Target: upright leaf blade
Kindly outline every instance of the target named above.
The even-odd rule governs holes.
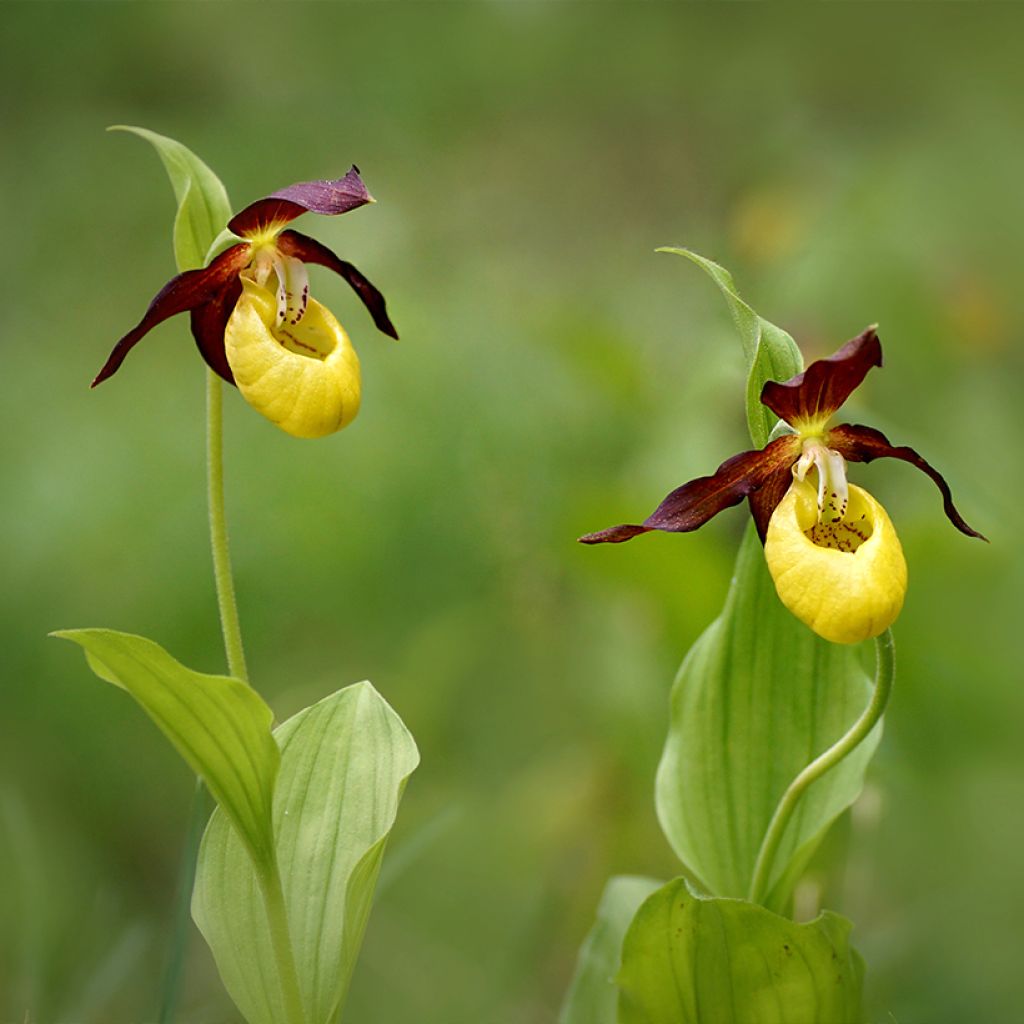
[[[275,731],[283,757],[273,806],[278,859],[298,973],[309,1024],[333,1024],[342,1006],[363,934],[384,849],[406,781],[419,762],[415,742],[399,718],[367,681],[344,689],[294,716]],[[250,1024],[278,1024],[283,1019],[275,962],[266,933],[266,921],[259,884],[247,855],[221,814],[215,813],[203,837],[192,914],[213,952],[225,986]]]
[[[174,224],[173,240],[175,257],[179,271],[202,267],[213,242],[225,227],[232,213],[225,188],[214,172],[189,149],[177,141],[143,128],[118,124],[109,129],[133,133],[149,142],[156,149],[170,179],[178,206]]]
[[[739,296],[730,273],[718,264],[686,248],[664,247],[657,250],[682,256],[692,261],[704,270],[718,286],[727,302],[741,338],[748,369],[746,393],[746,409],[749,432],[755,447],[760,448],[766,444],[777,421],[773,413],[760,403],[760,392],[766,380],[785,381],[802,371],[803,365],[800,351],[788,333],[761,317]]]
[[[843,734],[864,709],[871,687],[856,648],[828,643],[811,632],[780,604],[767,568],[752,524],[743,542],[723,613],[696,642],[684,661],[673,687],[670,728],[657,776],[656,805],[663,830],[680,858],[713,896],[746,897],[760,845],[780,797],[799,771]],[[862,787],[864,772],[881,735],[880,724],[850,756],[812,785],[801,800],[783,838],[771,877],[771,906],[782,910],[789,898],[795,873],[785,869],[809,856],[831,822],[856,799]]]
[[[129,691],[192,769],[201,776],[234,828],[231,832],[258,864],[272,864],[273,850],[271,807],[280,754],[271,733],[273,714],[268,705],[246,684],[232,677],[201,674],[184,667],[157,644],[143,637],[104,629],[78,629],[51,634],[78,644],[84,649],[91,669],[101,678]]]
[[[617,1024],[618,990],[614,979],[620,970],[623,939],[639,907],[662,883],[649,878],[634,876],[616,876],[609,880],[601,897],[595,922],[580,949],[573,977],[557,1024]]]
[[[800,925],[746,901],[697,896],[679,878],[655,892],[642,905],[626,935],[618,981],[620,989],[618,1024],[862,1024],[863,964],[849,943],[850,922],[827,911],[813,921]]]

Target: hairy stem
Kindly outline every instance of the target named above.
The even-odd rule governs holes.
[[[762,903],[767,895],[774,862],[783,837],[801,796],[818,779],[852,753],[868,735],[884,714],[891,692],[894,674],[894,648],[891,630],[887,629],[876,641],[876,679],[871,699],[866,709],[850,729],[831,747],[816,758],[799,773],[784,793],[773,815],[758,854],[748,896],[751,902]]]

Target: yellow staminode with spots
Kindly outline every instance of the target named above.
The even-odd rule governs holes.
[[[885,510],[867,491],[850,484],[848,500],[841,515],[820,520],[817,490],[806,480],[796,479],[771,516],[765,542],[765,557],[781,601],[797,617],[826,640],[839,643],[854,643],[880,634],[894,622],[902,607],[907,585],[907,569],[899,539]]]
[[[311,297],[298,323],[280,319],[277,296],[267,288],[243,276],[243,293],[229,318],[224,335],[226,355],[236,383],[246,401],[261,414],[294,437],[309,438],[325,436],[343,428],[354,419],[360,407],[361,381],[358,357],[344,329],[329,310]]]

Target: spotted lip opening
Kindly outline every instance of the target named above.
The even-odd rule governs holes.
[[[852,491],[841,511],[836,504],[836,492],[828,492],[824,514],[803,532],[816,546],[853,554],[872,536],[874,529],[869,510],[856,491]],[[813,487],[814,481],[809,481]]]

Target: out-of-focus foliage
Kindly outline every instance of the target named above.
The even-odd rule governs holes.
[[[359,420],[341,436],[306,444],[280,434],[228,394],[228,498],[243,622],[254,679],[282,719],[348,680],[370,676],[416,737],[423,756],[391,842],[400,863],[375,906],[347,1009],[362,1024],[541,1024],[554,1018],[606,878],[622,871],[670,878],[676,863],[656,824],[651,793],[679,657],[721,608],[745,514],[725,515],[695,536],[653,536],[602,551],[574,545],[575,535],[649,510],[669,485],[709,471],[744,444],[743,365],[720,296],[701,273],[653,247],[685,244],[729,267],[743,296],[815,358],[877,321],[888,359],[849,409],[943,467],[965,514],[993,543],[964,540],[941,518],[931,484],[881,463],[854,471],[892,515],[911,568],[895,694],[867,792],[818,855],[797,905],[825,904],[855,921],[872,1018],[935,1023],[1011,1019],[1018,1007],[1019,848],[1024,839],[1019,630],[1024,565],[1018,547],[1023,317],[1017,300],[1024,215],[1024,74],[1018,54],[1023,12],[1009,5],[756,7],[497,4],[481,5],[264,5],[243,17],[230,5],[8,5],[3,26],[5,370],[2,787],[0,795],[0,1019],[91,1022],[150,1018],[193,781],[142,714],[44,633],[64,623],[105,624],[151,636],[203,672],[224,671],[206,545],[203,481],[203,372],[183,320],[162,325],[98,391],[86,387],[108,351],[175,268],[168,240],[174,204],[150,152],[105,125],[135,122],[180,139],[218,170],[239,206],[289,182],[343,172],[355,160],[379,203],[317,233],[386,292],[402,342],[382,341],[346,287],[323,272],[315,285],[360,346],[366,399]],[[182,1020],[234,1020],[203,943],[193,941]],[[302,45],[270,49],[282,19]]]

